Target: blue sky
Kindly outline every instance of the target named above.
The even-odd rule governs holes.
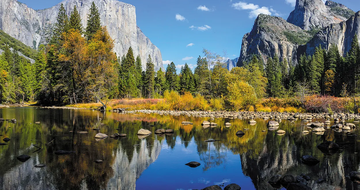
[[[203,50],[204,48],[210,51],[231,59],[239,56],[243,35],[250,31],[258,13],[270,14],[274,16],[279,16],[286,19],[294,7],[296,0],[194,0],[123,0],[121,1],[136,6],[137,16],[137,24],[147,37],[161,50],[165,68],[170,61],[173,61],[179,68],[187,62],[191,68],[196,68],[196,60],[199,55],[203,56]],[[18,0],[35,9],[42,9],[51,7],[61,2],[61,0]],[[360,1],[356,0],[334,0],[334,1],[345,5],[355,11],[360,11]]]

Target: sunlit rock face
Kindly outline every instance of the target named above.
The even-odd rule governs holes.
[[[126,154],[125,149],[120,145],[116,152],[116,157],[115,162],[113,166],[114,176],[110,179],[108,184],[107,189],[116,190],[136,190],[136,181],[145,170],[155,161],[156,161],[160,153],[162,145],[158,140],[155,140],[153,145],[149,148],[146,140],[142,140],[138,146],[140,146],[139,150],[135,149],[132,158]]]
[[[333,23],[339,23],[348,19],[347,15],[342,14],[341,11],[333,11],[336,9],[333,7],[338,7],[338,9],[343,9],[343,11],[350,10],[342,5],[332,2],[326,4],[331,6],[326,6],[322,0],[297,0],[296,3],[295,10],[291,12],[287,20],[288,22],[300,27],[305,30],[309,30],[323,28]]]
[[[359,27],[360,25],[359,14],[341,4],[330,1],[325,3],[321,0],[297,0],[294,11],[292,11],[287,20],[277,17],[260,14],[255,22],[251,32],[244,35],[241,48],[239,61],[236,66],[241,66],[252,58],[253,55],[258,55],[260,59],[266,65],[267,60],[276,56],[282,61],[286,60],[290,64],[294,66],[297,65],[299,57],[305,53],[308,55],[313,55],[316,47],[320,46],[328,50],[332,45],[336,45],[343,56],[350,50],[352,40],[355,34],[360,35]]]
[[[122,56],[126,54],[129,48],[132,47],[135,56],[140,55],[143,69],[145,69],[149,54],[151,58],[156,70],[163,67],[162,62],[162,58],[160,50],[145,36],[137,25],[135,6],[114,0],[66,0],[62,2],[69,16],[75,5],[76,5],[81,17],[84,28],[86,27],[87,17],[92,2],[95,3],[99,10],[102,25],[107,27],[108,32],[114,41],[114,50],[118,56]],[[34,10],[15,0],[0,0],[0,29],[27,45],[36,49],[41,44],[46,44],[51,34],[51,29],[56,21],[60,6],[61,3],[51,8],[42,10]]]

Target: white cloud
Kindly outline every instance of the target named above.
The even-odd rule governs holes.
[[[262,14],[271,15],[271,14],[270,10],[266,7],[262,7],[251,11],[249,17],[250,18],[255,18],[260,14]]]
[[[165,65],[169,65],[172,61],[168,60],[166,60],[164,61],[163,62],[164,67]]]
[[[241,2],[240,0],[240,2],[232,4],[232,7],[238,10],[254,10],[259,8],[259,6],[251,3],[247,4],[249,3]]]
[[[185,47],[191,47],[195,45],[194,43],[190,43]]]
[[[232,7],[237,10],[250,10],[249,17],[250,18],[255,18],[260,14],[272,15],[273,14],[276,16],[280,16],[280,14],[275,10],[271,8],[270,9],[267,7],[261,7],[252,3],[248,3],[240,1],[240,2],[232,4]],[[287,0],[285,1],[290,1],[288,0]]]
[[[193,57],[185,57],[181,60],[186,61],[193,59]]]
[[[296,0],[286,0],[286,3],[289,4],[294,7],[296,4]]]
[[[189,27],[189,28],[193,30],[196,29],[201,31],[205,31],[210,29],[212,28],[208,25],[201,26],[197,27],[193,25]]]
[[[201,5],[196,9],[203,11],[210,11],[210,9],[208,9],[205,5]]]
[[[175,19],[176,17],[176,20],[180,21],[184,21],[185,19],[185,17],[179,14],[176,14]]]

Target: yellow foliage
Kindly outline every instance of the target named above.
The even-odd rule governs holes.
[[[229,100],[233,106],[234,111],[235,110],[238,110],[242,108],[246,107],[250,105],[254,105],[256,103],[257,99],[254,88],[247,83],[242,81],[236,81],[229,84],[228,88],[229,94],[228,96]]]
[[[272,111],[270,107],[260,107],[256,109],[258,110],[256,111],[261,112],[271,112]]]
[[[277,111],[281,113],[285,111],[286,110],[282,107],[279,107]]]
[[[224,100],[221,98],[214,98],[210,100],[210,105],[212,109],[212,110],[217,111],[223,110]]]
[[[284,111],[286,112],[293,113],[299,112],[297,111],[299,110],[294,107],[286,107]]]
[[[249,106],[248,111],[252,112],[256,111],[255,110],[254,106]]]

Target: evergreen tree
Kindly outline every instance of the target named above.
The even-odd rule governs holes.
[[[167,89],[171,91],[172,90],[177,91],[178,89],[177,76],[176,71],[176,67],[174,63],[172,61],[167,67],[165,74]]]
[[[188,92],[194,93],[195,91],[195,83],[193,74],[191,70],[187,64],[187,62],[184,67],[185,68],[182,68],[180,80],[180,91],[181,93]]]
[[[90,14],[89,12],[88,18],[86,30],[86,35],[88,40],[91,40],[93,35],[99,30],[101,29],[100,15],[98,9],[93,1],[92,4],[90,8]]]
[[[36,82],[34,85],[34,92],[35,94],[39,94],[45,79],[46,75],[47,60],[46,56],[45,47],[44,45],[40,45],[37,56],[37,59],[34,65],[35,69],[35,78]]]
[[[140,56],[138,55],[135,62],[135,78],[137,82],[136,81],[139,96],[143,95],[142,94],[142,89],[143,85],[142,78],[142,65]]]
[[[197,60],[197,66],[195,69],[194,76],[196,84],[196,91],[200,93],[202,95],[208,95],[211,93],[209,92],[208,92],[210,88],[209,86],[210,84],[208,78],[210,72],[208,68],[208,63],[206,59],[207,58],[201,58],[201,56],[199,56]]]
[[[77,9],[76,5],[75,4],[73,11],[72,10],[69,23],[69,27],[67,28],[76,30],[80,33],[84,32],[83,31],[83,27],[82,27],[80,15]]]
[[[164,95],[163,94],[166,89],[166,83],[165,74],[162,70],[161,68],[157,71],[155,79],[155,92],[160,95]]]
[[[274,59],[269,58],[266,67],[266,74],[268,82],[268,88],[267,86],[268,95],[271,97],[281,97],[283,94],[282,77],[281,68],[279,62],[279,60],[277,56],[275,56]]]
[[[64,4],[61,4],[57,18],[57,22],[55,23],[55,27],[54,29],[52,38],[50,42],[52,44],[58,44],[61,39],[63,33],[68,31],[69,23],[68,17],[66,13],[66,11],[63,5]]]
[[[154,64],[152,62],[150,55],[149,55],[146,66],[145,81],[145,89],[144,87],[145,92],[145,96],[149,98],[155,97],[154,96],[154,76],[155,78]]]

